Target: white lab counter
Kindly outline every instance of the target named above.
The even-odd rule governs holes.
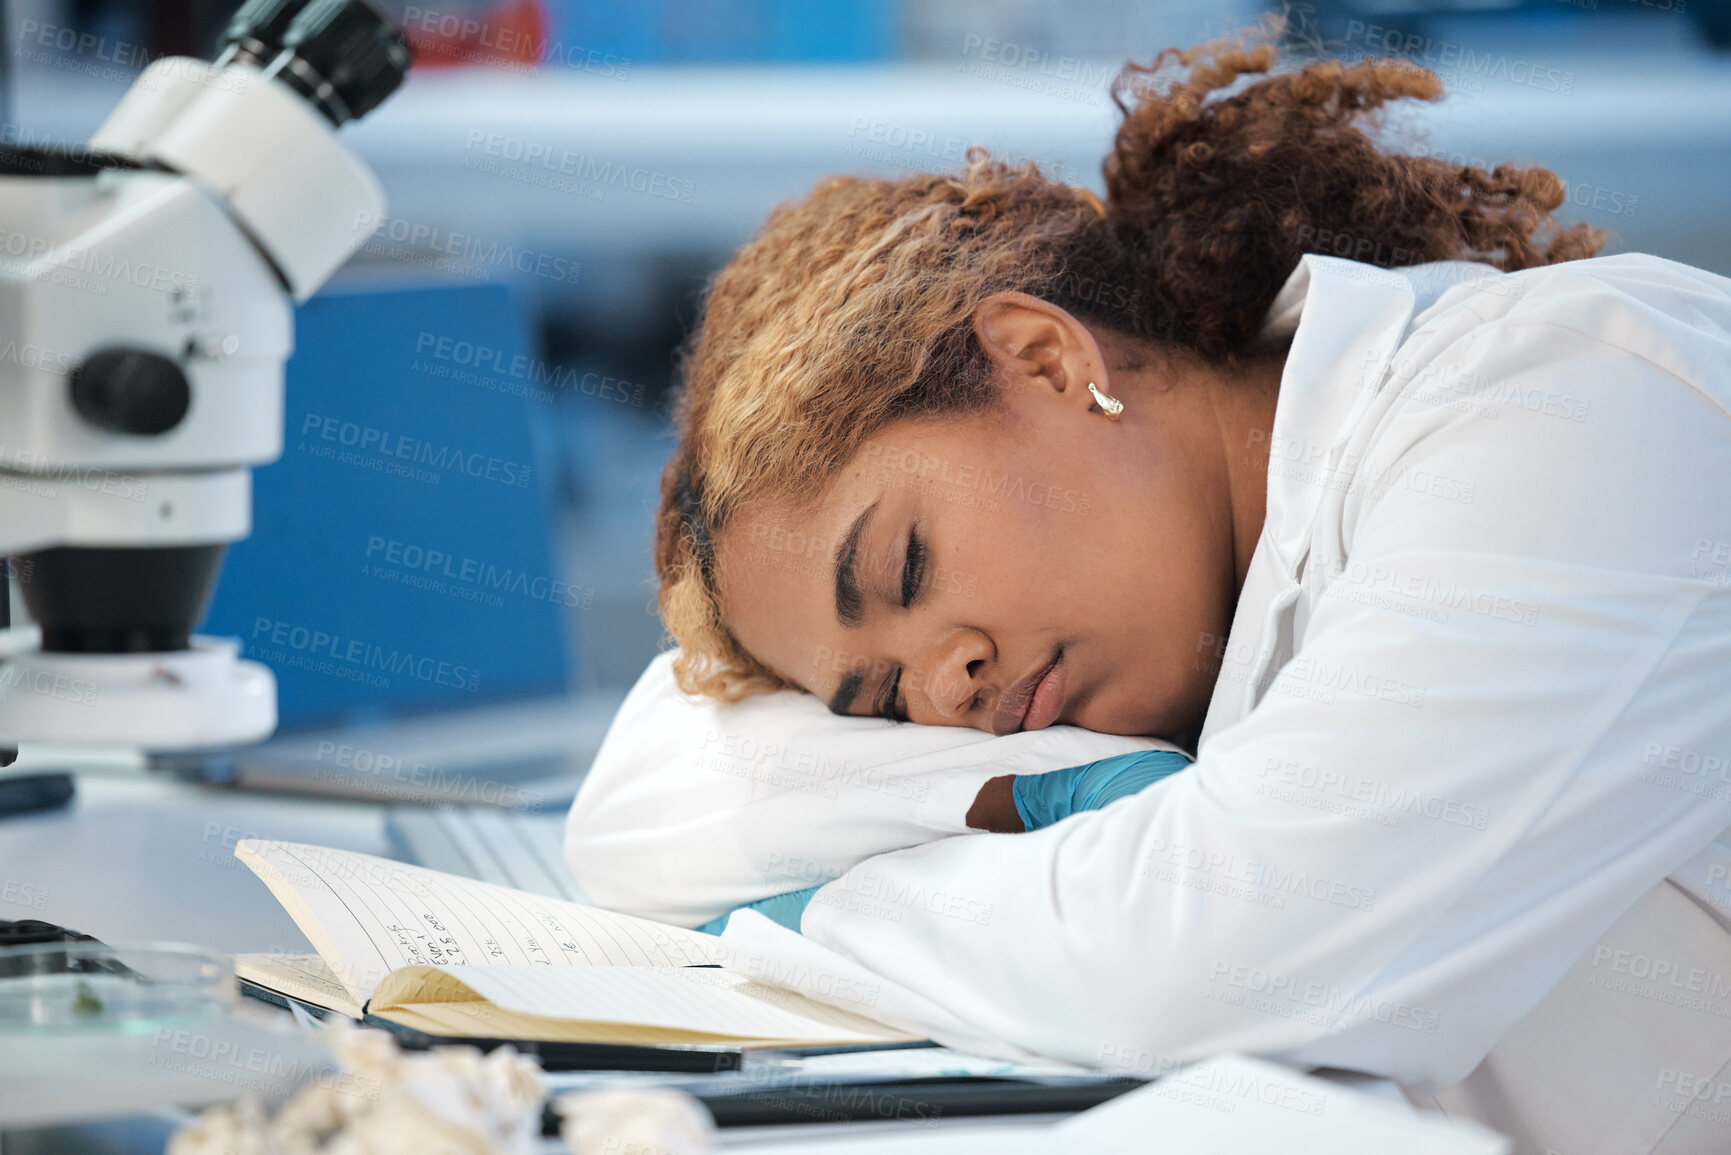
[[[311,950],[305,938],[261,882],[231,856],[235,841],[242,837],[286,839],[387,856],[383,803],[313,800],[243,793],[182,783],[124,761],[84,762],[73,803],[63,809],[0,819],[0,919],[38,918],[108,941],[177,941],[228,951]],[[68,763],[26,749],[24,756],[8,773],[66,768]]]
[[[356,801],[313,800],[197,786],[146,771],[132,758],[68,760],[30,749],[9,774],[67,768],[79,769],[75,802],[62,809],[0,820],[0,918],[42,918],[115,942],[147,940],[188,942],[226,951],[309,950],[311,946],[259,880],[231,856],[237,838],[258,837],[300,841],[389,856],[384,830],[385,804]],[[717,1136],[720,1146],[812,1150],[894,1136],[942,1143],[953,1127],[956,1142],[977,1141],[995,1128],[1037,1128],[1054,1124],[1059,1116],[1041,1115],[984,1120],[946,1119],[913,1129],[900,1123],[730,1129]],[[0,1139],[3,1155],[43,1155],[60,1151],[158,1152],[184,1111],[165,1106],[157,1114],[48,1131],[8,1131]],[[1409,1112],[1398,1096],[1378,1095],[1401,1115]],[[545,1153],[564,1149],[550,1140],[539,1149]],[[246,1004],[253,1020],[266,1009]],[[1388,1091],[1384,1085],[1353,1090]]]

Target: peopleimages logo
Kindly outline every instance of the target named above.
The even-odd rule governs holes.
[[[1397,787],[1350,772],[1268,755],[1263,763],[1259,793],[1315,808],[1343,812],[1333,802],[1355,817],[1365,812],[1353,809],[1353,803],[1392,820],[1381,824],[1393,826],[1396,814],[1412,814],[1481,831],[1488,827],[1489,810],[1403,785]],[[1287,788],[1284,797],[1270,789]]]
[[[1482,80],[1498,80],[1562,95],[1572,95],[1576,78],[1574,73],[1520,58],[1510,59],[1506,54],[1474,51],[1470,46],[1351,19],[1348,24],[1347,40],[1384,54],[1400,56],[1415,64],[1438,70],[1446,82],[1458,87],[1464,82],[1475,91],[1482,91]]]
[[[492,591],[499,591],[574,608],[589,608],[595,591],[570,583],[507,566],[501,567],[487,561],[458,555],[439,549],[369,534],[364,556],[367,560]]]
[[[53,462],[28,449],[8,447],[0,443],[0,486],[26,491],[38,496],[57,498],[64,496],[64,490],[58,487],[74,484],[88,491],[137,503],[145,501],[149,495],[149,480],[134,475],[105,469]],[[0,362],[5,361],[11,348],[10,344],[0,348]],[[28,580],[27,572],[21,580]],[[14,567],[13,576],[19,576]]]
[[[623,404],[639,405],[642,400],[645,386],[590,371],[580,373],[574,368],[556,365],[502,348],[421,331],[416,338],[415,355],[484,373],[493,373],[545,390],[563,389]]]
[[[278,647],[276,655],[262,649],[261,656],[299,668],[307,668],[317,672],[365,674],[374,671],[410,676],[422,681],[472,692],[479,689],[480,672],[472,667],[341,635],[257,616],[250,638],[256,647]],[[363,676],[351,680],[373,681]]]
[[[475,235],[452,231],[433,225],[361,210],[355,214],[354,225],[357,233],[367,233],[366,251],[373,253],[389,252],[388,246],[381,247],[380,242],[390,241],[408,250],[420,250],[430,257],[439,258],[433,265],[462,273],[465,265],[478,270],[484,267],[513,271],[558,282],[575,283],[580,279],[582,263],[556,254],[541,252],[500,241],[486,241]]]
[[[1091,63],[1080,58],[1061,55],[1055,57],[1048,51],[1031,46],[970,34],[965,37],[962,55],[966,57],[977,56],[980,60],[1054,80],[1072,83],[1082,87],[1101,89],[1117,75],[1117,66],[1101,63]]]
[[[433,37],[445,38],[446,43],[436,45],[440,51],[471,63],[483,63],[502,68],[524,68],[523,62],[512,58],[526,56],[535,64],[549,63],[618,80],[627,80],[633,63],[631,59],[555,40],[512,27],[492,25],[463,12],[410,6],[405,6],[401,26],[411,45],[423,50],[434,45]]]
[[[993,502],[988,508],[996,510],[995,500],[1020,501],[1061,511],[1086,514],[1092,501],[1088,493],[1037,480],[1031,483],[1025,478],[1011,474],[997,474],[976,463],[956,463],[923,452],[871,443],[865,447],[861,462],[891,484],[901,478],[914,487],[926,488],[939,497],[947,490],[975,499],[974,503]]]
[[[63,243],[57,238],[21,230],[0,227],[0,266],[28,276],[28,266],[45,259],[52,268],[43,278],[106,296],[109,283],[127,283],[136,287],[185,296],[196,292],[199,280],[194,275],[143,261],[134,261],[111,251],[97,251]]]
[[[691,203],[695,187],[690,180],[656,170],[626,164],[519,137],[476,129],[468,133],[465,152],[479,152],[482,156],[572,178],[603,188],[610,185],[620,189],[684,203]],[[464,159],[463,167],[487,172],[483,162],[471,156]]]
[[[331,457],[335,455],[335,445],[349,448],[359,453],[372,453],[381,459],[406,461],[518,488],[528,487],[532,466],[449,445],[441,445],[380,428],[309,412],[303,417],[301,436],[314,441],[314,449],[329,448]],[[331,447],[318,447],[317,440],[334,443]]]
[[[1210,988],[1203,997],[1226,1004],[1245,1006],[1335,1030],[1370,1021],[1425,1034],[1437,1034],[1440,1012],[1409,1004],[1237,963],[1215,960],[1210,977]]]
[[[30,693],[84,706],[96,706],[101,683],[43,670],[21,671],[15,662],[0,668],[0,703],[10,700],[15,692]]]

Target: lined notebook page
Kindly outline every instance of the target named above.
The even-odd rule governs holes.
[[[276,992],[357,1018],[361,1007],[346,990],[334,972],[315,954],[245,953],[233,955],[237,977],[254,982]]]
[[[838,1043],[894,1042],[919,1038],[785,990],[760,984],[744,976],[717,969],[615,968],[587,970],[583,972],[456,966],[438,968],[496,1006],[543,1018],[664,1028],[742,1039],[818,1039]],[[381,1002],[413,1003],[414,975],[395,976],[380,992]]]
[[[567,967],[574,966],[675,967],[718,961],[719,939],[692,931],[362,854],[296,843],[243,839],[234,853],[268,885],[344,982],[363,999],[388,972],[402,966],[430,965]]]

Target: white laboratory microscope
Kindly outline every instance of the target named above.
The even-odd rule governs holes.
[[[378,180],[337,138],[337,128],[368,113],[400,85],[410,58],[400,31],[362,0],[250,0],[233,18],[215,63],[179,57],[158,59],[141,74],[82,152],[0,148],[0,547],[35,625],[0,630],[0,764],[9,764],[19,742],[115,744],[147,750],[188,750],[249,742],[268,736],[276,724],[276,682],[266,666],[240,659],[234,643],[190,634],[206,610],[225,546],[251,531],[250,470],[275,460],[282,450],[284,365],[292,350],[292,306],[309,298],[365,240],[385,208]]]

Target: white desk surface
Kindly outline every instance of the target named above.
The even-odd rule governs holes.
[[[262,884],[232,857],[232,846],[239,837],[282,838],[388,856],[382,803],[299,799],[194,786],[117,762],[78,772],[76,798],[66,809],[0,819],[0,894],[48,894],[43,907],[0,900],[0,918],[40,918],[92,934],[106,941],[175,940],[227,951],[310,950],[310,945]],[[731,1129],[718,1137],[724,1146],[769,1141],[792,1142],[801,1149],[899,1127],[887,1125]],[[160,1150],[161,1124],[140,1123],[96,1128],[127,1152]],[[37,756],[8,772],[66,768]],[[95,1132],[72,1131],[65,1139],[76,1146]],[[563,1144],[549,1140],[540,1151],[563,1151]],[[1037,1116],[1026,1121],[1051,1123],[1057,1116]],[[973,1121],[944,1121],[953,1127]]]
[[[112,942],[151,940],[189,942],[225,952],[312,949],[262,883],[231,857],[235,841],[246,836],[295,840],[387,856],[383,804],[250,794],[183,783],[118,761],[86,766],[77,776],[77,796],[66,809],[0,819],[0,896],[0,918],[42,918]],[[889,1125],[753,1128],[721,1133],[724,1147],[770,1141],[806,1150],[899,1128]],[[1022,1126],[1053,1123],[1055,1115],[944,1122],[962,1128],[986,1122]],[[10,773],[66,768],[66,764],[28,755]],[[541,1149],[555,1152],[561,1146],[553,1141]]]
[[[110,941],[181,941],[229,952],[312,949],[260,880],[231,856],[237,838],[276,837],[387,856],[383,804],[294,798],[199,787],[116,762],[78,772],[76,799],[63,809],[0,819],[0,919],[38,918]],[[29,760],[39,770],[65,768],[39,756]],[[22,760],[12,772],[33,768]]]

